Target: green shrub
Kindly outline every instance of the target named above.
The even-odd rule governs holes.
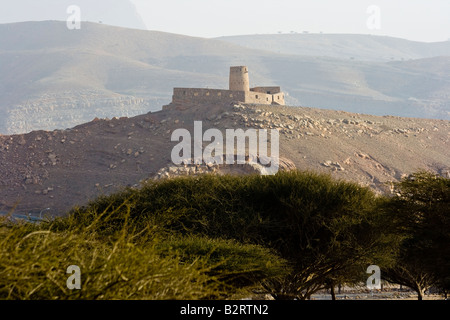
[[[201,259],[189,264],[182,263],[178,257],[174,256],[161,257],[160,252],[155,248],[155,244],[150,242],[145,245],[134,245],[131,234],[123,238],[107,240],[97,236],[96,232],[76,232],[72,229],[56,232],[39,228],[32,230],[29,225],[20,226],[3,224],[0,229],[0,298],[5,299],[202,299],[220,296],[224,293],[219,290],[219,283],[206,273],[210,270],[207,259]],[[76,265],[81,268],[82,290],[69,290],[65,284],[69,275],[65,272],[70,265]]]
[[[283,273],[283,261],[267,249],[257,246],[243,245],[232,241],[216,240],[198,237],[182,238],[160,234],[153,229],[143,229],[136,232],[135,227],[128,224],[129,212],[122,217],[123,224],[114,228],[108,226],[118,221],[111,215],[102,214],[94,219],[90,219],[90,224],[81,225],[71,217],[61,218],[39,225],[25,223],[21,224],[8,223],[4,218],[0,223],[0,299],[197,299],[207,299],[249,296],[251,288],[255,286],[260,279]],[[81,290],[69,290],[65,284],[69,275],[65,272],[70,265],[78,265],[81,270]]]

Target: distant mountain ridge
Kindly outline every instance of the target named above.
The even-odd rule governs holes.
[[[79,7],[81,11],[81,21],[100,22],[110,25],[129,28],[140,29],[147,29],[143,21],[132,2],[128,0],[41,0],[15,0],[9,1],[7,5],[3,5],[0,11],[0,23],[7,23],[29,21],[44,21],[49,20],[66,21],[70,14],[66,13],[69,6],[75,5]]]
[[[268,34],[264,35],[253,35],[231,36],[220,37],[216,39],[249,48],[261,50],[266,50],[277,53],[310,56],[324,56],[342,59],[346,59],[383,62],[395,60],[402,61],[406,60],[428,58],[440,56],[450,56],[450,41],[430,43],[412,41],[403,39],[384,36],[349,34]]]
[[[171,101],[172,87],[196,87],[227,88],[229,67],[233,65],[247,65],[251,71],[250,85],[281,85],[289,105],[315,107],[378,115],[392,115],[409,117],[450,119],[450,60],[449,56],[431,57],[405,61],[378,62],[291,54],[248,48],[222,40],[193,37],[154,31],[129,29],[87,22],[83,23],[81,30],[68,30],[65,22],[46,21],[5,24],[0,25],[0,134],[26,133],[35,130],[65,129],[97,118],[107,118],[138,115],[157,110]],[[355,37],[350,36],[350,42],[355,43]],[[394,42],[403,40],[389,39]]]

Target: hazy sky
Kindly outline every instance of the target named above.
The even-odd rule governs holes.
[[[350,33],[386,35],[420,41],[445,41],[450,39],[450,0],[275,0],[157,0],[130,0],[135,4],[140,15],[149,29],[203,37],[215,37],[225,35],[276,33],[282,31],[283,33],[308,31],[312,33]],[[379,17],[376,8],[379,8]]]
[[[308,31],[312,33],[345,33],[385,35],[419,41],[446,41],[450,39],[450,0],[13,0],[0,0],[0,23],[6,23],[35,20],[67,20],[67,9],[70,4],[80,6],[82,20],[134,28],[145,28],[144,23],[148,29],[202,37],[215,37],[227,35],[258,34],[270,34]],[[135,14],[132,2],[135,6],[137,13],[143,21]]]

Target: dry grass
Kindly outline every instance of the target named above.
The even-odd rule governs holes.
[[[37,225],[26,223],[12,223],[3,217],[0,221],[0,299],[147,299],[152,300],[165,299],[209,299],[240,296],[248,293],[247,287],[251,287],[252,283],[237,286],[232,281],[235,263],[245,267],[240,258],[248,256],[264,263],[274,261],[274,265],[280,264],[276,257],[261,247],[243,245],[229,241],[208,239],[192,237],[188,239],[165,235],[145,226],[138,230],[128,225],[126,216],[123,224],[112,229],[106,227],[115,221],[113,213],[99,215],[89,223],[84,225],[71,217],[63,218]],[[69,276],[66,271],[70,265],[78,265],[81,270],[81,290],[69,290],[65,284]],[[240,276],[253,274],[271,268],[253,263],[247,270],[240,270]],[[205,255],[197,253],[191,249],[197,247]]]

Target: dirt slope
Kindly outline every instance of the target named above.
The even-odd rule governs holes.
[[[194,121],[203,120],[203,131],[211,128],[226,129],[266,128],[280,130],[280,156],[291,161],[297,168],[328,172],[339,178],[356,181],[380,191],[385,191],[390,188],[383,183],[398,179],[420,168],[430,169],[448,176],[450,171],[450,121],[440,120],[391,117],[383,117],[311,108],[238,105],[192,106],[173,106],[164,110],[131,118],[98,119],[68,130],[36,131],[24,135],[0,136],[0,211],[8,210],[16,205],[16,212],[37,212],[50,206],[52,215],[61,215],[75,205],[82,205],[100,194],[107,194],[126,186],[139,184],[140,180],[154,177],[160,169],[172,166],[170,153],[177,142],[171,142],[171,133],[177,128],[185,128],[192,132]]]

